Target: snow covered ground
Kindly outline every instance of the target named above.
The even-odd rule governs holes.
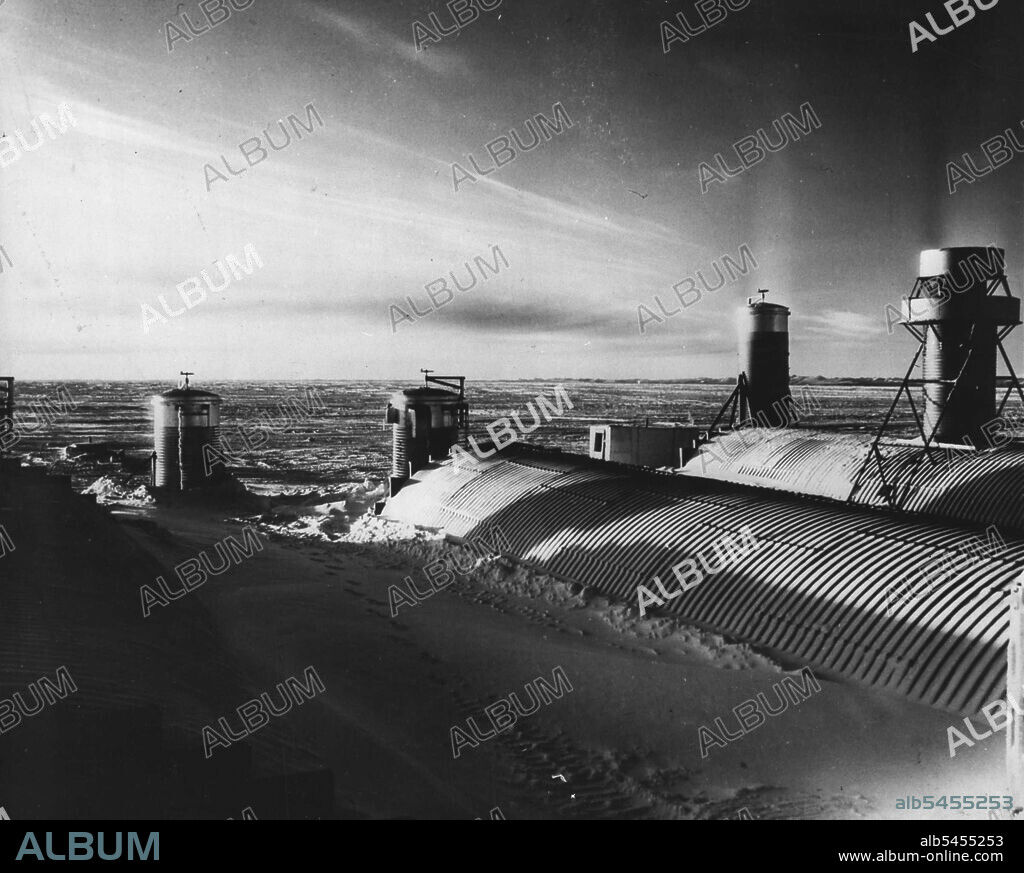
[[[326,683],[317,722],[301,741],[331,765],[338,776],[338,810],[346,817],[473,818],[497,806],[507,818],[847,818],[950,818],[983,821],[987,812],[897,810],[897,800],[909,795],[1006,795],[1003,732],[950,756],[946,729],[962,719],[877,692],[815,677],[819,691],[807,684],[798,664],[781,664],[741,643],[669,618],[639,617],[635,605],[617,603],[509,562],[444,542],[441,535],[383,521],[365,511],[384,494],[382,485],[370,481],[330,492],[309,492],[272,500],[261,514],[228,520],[136,507],[172,534],[178,555],[200,547],[241,523],[254,524],[267,540],[267,550],[194,593],[224,628],[233,653],[269,675],[284,675],[297,664],[313,664]],[[554,685],[559,670],[572,688],[490,738],[491,729],[509,723],[495,714],[514,691],[521,701],[539,677]],[[465,570],[433,594],[423,568],[437,562]],[[453,754],[453,727],[465,728],[471,718],[481,740]],[[760,695],[777,714],[737,720]],[[806,690],[780,710],[784,688],[795,682]],[[394,590],[408,590],[411,581],[423,600],[396,600]],[[155,536],[150,546],[167,549]]]

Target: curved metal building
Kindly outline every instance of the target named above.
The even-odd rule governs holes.
[[[983,528],[744,488],[728,483],[652,472],[515,445],[478,465],[446,463],[420,471],[386,507],[384,517],[442,530],[456,539],[501,536],[513,557],[540,570],[635,604],[640,586],[659,576],[672,594],[677,587],[670,568],[684,558],[710,553],[715,544],[750,527],[758,547],[667,603],[662,609],[694,623],[796,658],[816,668],[904,695],[917,702],[971,714],[1005,691],[1008,615],[1005,596],[1024,560],[1024,537],[1005,536],[1006,547],[996,551],[977,547],[985,536]]]
[[[788,361],[788,307],[749,301],[741,325],[741,372],[734,392],[710,427],[698,436],[695,454],[656,471],[514,445],[475,465],[443,463],[421,469],[386,506],[385,516],[466,538],[504,541],[509,557],[641,607],[651,606],[826,671],[956,712],[974,713],[1006,691],[1009,593],[1024,565],[1024,442],[1013,440],[1001,416],[1013,391],[1024,406],[1024,393],[1002,341],[1020,322],[1020,301],[1009,292],[1002,249],[974,247],[923,251],[917,282],[903,309],[903,323],[918,340],[918,353],[876,434],[841,433],[804,427],[793,429]],[[918,429],[914,440],[887,435],[895,408],[905,394]],[[911,375],[923,357],[923,414],[914,403]],[[997,406],[997,351],[1013,383]],[[737,538],[757,548],[734,550]]]
[[[680,472],[686,475],[795,494],[815,496],[870,507],[884,508],[982,526],[992,525],[1024,535],[1024,444],[1012,443],[996,450],[980,451],[951,449],[930,459],[917,444],[910,441],[888,443],[880,447],[881,465],[865,464],[873,439],[870,435],[842,434],[810,429],[794,430],[744,429],[717,436],[700,447],[697,454]],[[890,482],[899,483],[894,495],[884,490]]]

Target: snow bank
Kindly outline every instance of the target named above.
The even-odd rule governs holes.
[[[385,496],[386,486],[366,478],[362,483],[349,483],[327,492],[317,490],[274,495],[269,498],[270,507],[256,520],[267,531],[305,539],[317,539],[327,541],[337,541],[349,532],[354,519],[362,515]]]
[[[590,605],[601,619],[621,634],[641,640],[666,642],[670,651],[714,664],[722,669],[759,669],[774,672],[784,672],[775,662],[743,643],[730,643],[720,634],[691,626],[674,617],[640,617],[635,607],[622,604],[613,604],[599,596],[592,600]]]
[[[275,508],[268,514],[275,517],[272,523],[264,516],[259,523],[270,531],[294,537],[316,537],[340,543],[374,547],[385,553],[376,559],[382,568],[393,568],[395,555],[407,569],[423,568],[440,560],[455,571],[457,579],[451,589],[474,598],[475,593],[486,592],[504,599],[542,603],[553,610],[552,620],[565,625],[575,613],[574,625],[599,623],[610,637],[644,643],[645,650],[731,670],[758,669],[781,673],[780,667],[745,644],[730,643],[721,635],[693,627],[674,617],[640,617],[636,606],[614,602],[580,585],[561,580],[513,560],[498,556],[482,556],[466,547],[447,542],[442,533],[426,531],[404,523],[386,520],[368,513],[349,522],[345,502]],[[380,489],[363,491],[366,505],[377,501]],[[355,507],[360,501],[353,499],[349,505]]]
[[[82,493],[96,495],[99,503],[111,503],[115,502],[132,505],[148,505],[154,503],[154,499],[143,486],[130,490],[123,484],[108,476],[102,476],[84,489]]]

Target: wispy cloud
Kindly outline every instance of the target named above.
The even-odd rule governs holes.
[[[473,72],[465,60],[449,47],[441,46],[432,46],[421,51],[416,50],[412,37],[413,18],[408,21],[408,37],[403,39],[376,25],[329,7],[304,0],[298,6],[299,11],[314,22],[331,28],[365,48],[378,52],[384,51],[392,58],[407,63],[419,65],[436,74],[446,76],[469,76]]]
[[[815,335],[856,341],[884,332],[878,318],[851,311],[837,310],[826,310],[820,315],[810,315],[794,316],[795,333],[802,332]]]
[[[503,182],[485,177],[479,180],[490,190],[517,205],[519,209],[533,219],[556,222],[577,229],[601,232],[645,241],[654,244],[661,243],[680,244],[679,237],[667,228],[654,222],[641,221],[631,228],[610,217],[608,213],[591,212],[544,195],[536,194],[514,187]]]

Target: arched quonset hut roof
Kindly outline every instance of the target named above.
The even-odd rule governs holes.
[[[885,479],[873,459],[865,466],[874,436],[799,429],[779,430],[753,429],[736,431],[713,438],[684,468],[684,475],[693,476],[883,508],[889,505],[882,488],[888,482],[898,482],[896,497],[898,510],[919,515],[930,515],[973,524],[992,525],[1024,535],[1024,446],[1018,443],[985,452],[933,450],[933,463],[919,447],[884,442],[880,447]]]
[[[964,550],[984,536],[983,528],[956,525],[686,477],[646,472],[575,456],[513,448],[478,464],[448,462],[419,472],[387,506],[385,517],[443,530],[457,538],[489,537],[499,529],[514,558],[636,605],[637,587],[660,575],[670,592],[678,589],[670,566],[702,553],[711,558],[713,545],[729,534],[737,541],[744,526],[751,527],[759,547],[662,607],[686,620],[795,657],[812,665],[937,707],[971,713],[1005,693],[1008,618],[1006,593],[1022,566],[1024,539],[1007,538],[1007,549],[964,558]],[[891,606],[886,594],[892,585],[923,589],[924,574],[947,559],[955,562],[955,572],[933,574],[933,585],[908,602]]]

